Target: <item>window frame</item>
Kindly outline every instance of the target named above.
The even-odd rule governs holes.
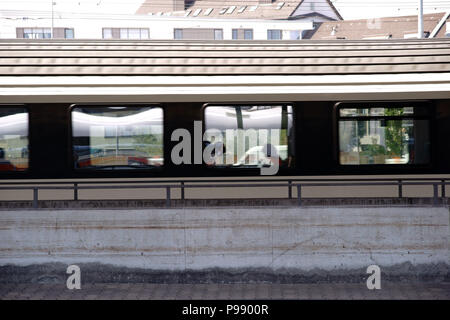
[[[233,28],[232,31],[232,40],[254,40],[253,29],[251,28]],[[245,36],[246,31],[251,33],[251,37],[250,39],[246,39]],[[243,34],[243,38],[239,38],[239,31],[242,30]]]
[[[213,30],[214,36],[214,40],[216,41],[220,41],[224,40],[224,36],[223,29],[215,28]],[[220,34],[220,37],[216,37],[216,35],[217,35]]]
[[[112,27],[103,27],[102,30],[102,39],[107,40],[114,39],[113,36]],[[109,30],[111,34],[111,37],[105,37],[105,31],[108,30]]]
[[[232,40],[239,40],[238,37],[238,30],[240,29],[233,28],[232,31]]]
[[[64,28],[64,39],[75,39],[75,35],[74,28]],[[72,32],[72,37],[67,37],[67,32],[70,31]]]
[[[150,38],[150,30],[149,28],[133,27],[122,27],[117,29],[119,29],[119,39],[122,40],[149,40]],[[130,38],[130,30],[138,30],[139,34],[139,38]],[[145,38],[142,37],[142,32],[144,29],[147,33],[147,37]],[[125,31],[126,29],[126,36],[124,39],[122,36],[122,32]],[[111,32],[112,34],[112,29]]]
[[[242,40],[254,40],[254,33],[253,29],[249,28],[242,29],[244,30],[244,39]],[[245,32],[249,32],[251,33],[251,37],[250,39],[246,39],[245,34],[247,33]]]
[[[103,175],[118,175],[140,173],[154,173],[163,171],[167,165],[166,153],[165,136],[166,123],[165,120],[165,109],[163,104],[155,103],[119,103],[115,102],[113,103],[83,103],[71,104],[68,109],[68,137],[69,141],[68,146],[68,157],[69,165],[68,169],[73,173],[78,174],[86,174],[90,175],[94,174]],[[157,107],[162,109],[162,148],[163,164],[160,166],[145,168],[122,169],[102,170],[96,168],[88,169],[76,168],[74,165],[74,150],[73,127],[73,119],[72,115],[75,108],[100,108],[115,107],[113,106],[129,107],[133,107],[137,108],[142,107]]]
[[[27,27],[23,29],[23,39],[50,39],[52,36],[51,28],[45,27]],[[25,35],[26,34],[32,35],[32,37],[30,38],[26,38]],[[31,33],[25,33],[25,30],[31,30]],[[46,31],[51,31],[48,33],[44,32]],[[43,31],[41,32],[37,32],[38,30]],[[44,36],[46,35],[50,35],[48,37]],[[37,36],[39,35],[42,35],[42,37]]]
[[[433,102],[428,100],[421,100],[373,101],[358,101],[338,102],[333,105],[333,148],[332,152],[336,167],[342,169],[356,170],[356,171],[373,168],[386,169],[394,169],[399,170],[410,168],[430,168],[434,166],[435,159],[434,154],[434,146],[435,140],[433,120],[435,115]],[[402,120],[406,119],[419,120],[428,120],[429,148],[429,161],[425,163],[387,164],[342,164],[340,161],[340,146],[339,123],[341,118],[358,121],[383,120]],[[370,107],[389,108],[414,107],[423,108],[428,111],[426,115],[385,116],[364,116],[340,117],[340,109],[367,109],[369,104]]]
[[[20,171],[0,171],[0,177],[5,176],[3,177],[16,176],[27,175],[31,173],[32,173],[32,147],[31,142],[32,140],[31,115],[29,106],[26,104],[16,104],[12,103],[14,104],[0,104],[0,109],[5,108],[18,108],[25,109],[26,112],[28,116],[27,130],[28,146],[28,167],[26,170]]]
[[[173,39],[176,40],[183,40],[183,28],[174,28],[173,31],[174,29],[174,34]],[[177,36],[177,32],[180,35],[182,36],[179,38]]]
[[[281,29],[267,29],[267,40],[274,40],[276,41],[283,40],[283,30]],[[271,34],[272,35],[274,31],[280,32],[280,38],[275,39],[273,38],[269,38],[269,34]]]
[[[205,112],[207,107],[236,107],[255,106],[259,105],[266,106],[292,106],[292,124],[294,131],[293,133],[294,137],[294,160],[291,167],[280,166],[278,173],[274,176],[283,175],[284,172],[292,173],[299,169],[298,164],[298,159],[296,150],[298,149],[298,129],[296,126],[297,122],[296,103],[287,101],[279,102],[240,102],[232,101],[234,102],[212,103],[207,103],[203,104],[201,109],[202,121],[202,139],[206,129],[206,116]],[[202,156],[202,165],[204,170],[215,170],[220,172],[226,170],[237,174],[242,172],[246,172],[259,175],[261,168],[250,166],[235,167],[231,165],[221,166],[209,166],[204,162]],[[204,149],[202,145],[202,153]],[[289,149],[288,154],[289,156]]]

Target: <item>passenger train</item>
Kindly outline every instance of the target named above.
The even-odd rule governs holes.
[[[117,40],[99,41],[77,40],[0,40],[0,179],[23,179],[235,177],[260,176],[263,169],[276,164],[277,169],[271,175],[288,177],[364,175],[431,175],[448,177],[450,173],[450,39],[335,41],[190,41],[129,41]]]

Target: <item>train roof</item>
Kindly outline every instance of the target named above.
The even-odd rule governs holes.
[[[364,99],[384,91],[400,94],[392,97],[431,98],[450,98],[450,39],[374,40],[351,41],[345,40],[321,41],[308,40],[296,41],[184,41],[72,40],[14,40],[0,40],[0,102],[11,101],[31,101],[36,94],[46,101],[66,101],[63,96],[75,97],[74,101],[86,100],[89,95],[97,96],[114,95],[117,101],[125,100],[132,94],[137,101],[147,101],[150,95],[154,101],[173,101],[177,95],[180,101],[198,101],[200,97],[209,95],[212,101],[238,100],[245,96],[251,101],[266,96],[265,100],[305,100]]]
[[[243,42],[229,41],[215,42],[193,41],[188,42],[170,41],[142,41],[136,42],[119,40],[111,41],[51,41],[45,40],[23,41],[0,40],[0,75],[151,75],[324,75],[436,72],[450,72],[450,39],[425,40],[365,41],[250,41]]]

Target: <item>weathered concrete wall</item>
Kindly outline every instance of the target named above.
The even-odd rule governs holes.
[[[424,264],[450,263],[450,217],[448,208],[389,207],[361,208],[264,208],[141,209],[125,210],[23,210],[0,211],[0,265],[31,265],[45,263],[81,264],[97,263],[134,268],[171,271],[200,270],[212,268],[229,269],[262,269],[274,271],[286,269],[304,271],[315,269],[328,270],[339,270],[363,268],[373,264],[387,267],[407,263],[414,266]]]

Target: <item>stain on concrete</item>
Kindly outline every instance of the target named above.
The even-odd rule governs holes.
[[[185,283],[278,283],[282,284],[295,283],[365,283],[368,276],[365,268],[325,270],[317,269],[310,270],[288,269],[273,270],[268,268],[242,269],[227,269],[213,268],[201,270],[170,271],[164,270],[155,270],[140,268],[127,268],[95,263],[80,264],[82,283]],[[66,272],[68,265],[60,263],[52,263],[38,265],[20,266],[10,265],[0,266],[0,283],[57,283],[62,284],[66,282],[68,276]],[[416,265],[409,263],[403,263],[398,265],[388,266],[381,266],[381,281],[398,282],[450,282],[450,265],[445,263]]]

